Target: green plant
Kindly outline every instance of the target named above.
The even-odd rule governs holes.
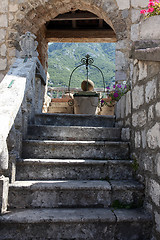
[[[102,71],[105,77],[105,83],[107,87],[111,82],[115,80],[115,43],[51,43],[48,47],[48,70],[50,78],[48,85],[52,87],[68,87],[69,81],[70,76],[73,69],[81,63],[81,59],[88,53],[92,56],[94,60],[94,64],[99,67]],[[81,88],[81,82],[86,79],[86,69],[84,65],[74,72],[71,83],[71,88],[74,87]],[[102,77],[100,72],[94,68],[90,66],[89,69],[89,77],[94,83],[96,88],[104,88]]]
[[[103,181],[109,181],[111,179],[107,176],[103,178],[100,179]]]
[[[139,168],[139,164],[135,156],[134,158],[133,156],[133,160],[132,167],[135,172],[138,171]]]
[[[148,18],[152,16],[160,15],[160,4],[159,0],[149,0],[148,7],[148,9],[143,9],[139,12],[144,15],[145,15],[145,18]]]
[[[112,88],[111,89],[108,85],[107,88],[107,93],[106,91],[107,98],[102,98],[100,99],[101,105],[101,106],[106,105],[110,107],[113,107],[115,104],[115,102],[120,100],[122,96],[124,96],[131,88],[130,89],[130,84],[126,84],[125,80],[123,83],[124,84],[121,84],[117,82],[114,84]]]
[[[111,207],[115,209],[132,209],[139,208],[143,206],[143,201],[141,200],[137,203],[131,202],[133,203],[126,203],[128,204],[120,202],[119,200],[115,200],[112,204]]]

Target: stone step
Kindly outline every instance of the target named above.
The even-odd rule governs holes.
[[[132,204],[137,205],[143,201],[143,185],[135,181],[131,180],[117,180],[119,181],[111,180],[110,182],[106,181],[89,180],[77,181],[73,180],[55,181],[35,181],[17,181],[9,186],[9,204],[10,208],[51,208],[72,207],[70,208],[79,207],[107,207],[112,205],[116,200],[122,204]]]
[[[16,168],[16,179],[19,180],[65,180],[93,180],[93,179],[97,180],[108,179],[108,180],[112,179],[117,180],[132,179],[132,170],[133,172],[132,163],[134,163],[130,160],[95,160],[61,159],[24,159],[17,161]]]
[[[119,159],[129,159],[129,143],[125,142],[118,142],[96,141],[62,141],[42,140],[24,140],[23,143],[23,152],[22,157],[25,158],[40,158],[45,159],[43,158],[55,159],[59,158],[64,159],[102,159],[106,160]]]
[[[73,114],[74,112],[74,111],[73,107],[67,106],[62,106],[60,105],[59,107],[55,106],[52,106],[48,107],[48,113],[60,113]]]
[[[63,102],[51,102],[49,108],[50,108],[54,107],[52,108],[56,107],[72,107],[72,108],[74,107],[70,106],[69,105],[67,101]]]
[[[121,136],[121,128],[93,127],[71,126],[70,127],[64,126],[56,126],[36,125],[38,126],[33,125],[32,126],[28,126],[28,139],[37,139],[56,140],[72,140],[70,141],[78,140],[76,141],[84,140],[82,141],[89,140],[100,140],[98,141],[104,140],[108,140],[112,141],[116,140],[120,140]]]
[[[94,115],[76,114],[52,114],[47,113],[43,114],[37,114],[35,117],[35,124],[38,125],[45,125],[64,126],[80,126],[99,127],[114,127],[115,125],[115,116],[104,116]]]
[[[4,215],[0,216],[0,239],[3,240],[9,239],[12,240],[30,240],[28,239],[37,240],[48,240],[46,239],[55,240],[151,240],[151,220],[150,216],[140,209],[127,210],[125,209],[118,210],[102,209],[84,209],[78,208],[80,209],[33,209],[35,210],[27,209],[15,210]]]

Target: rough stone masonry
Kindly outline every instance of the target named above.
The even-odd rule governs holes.
[[[117,35],[116,54],[116,80],[129,80],[132,86],[132,90],[125,95],[117,105],[116,113],[117,125],[123,126],[123,138],[131,141],[131,148],[132,156],[139,167],[138,166],[137,177],[145,184],[146,192],[145,206],[153,215],[154,224],[153,239],[160,239],[160,203],[159,199],[160,183],[160,140],[160,62],[155,52],[159,54],[160,34],[158,30],[160,21],[159,15],[146,20],[140,14],[140,9],[144,8],[149,4],[147,0],[60,0],[47,0],[43,1],[39,0],[35,1],[29,0],[0,0],[0,82],[4,77],[15,60],[17,52],[20,48],[18,43],[20,36],[29,31],[37,36],[39,57],[43,66],[47,71],[47,42],[45,38],[45,23],[60,14],[79,9],[89,11],[104,19],[113,29]],[[2,182],[1,190],[4,186]]]

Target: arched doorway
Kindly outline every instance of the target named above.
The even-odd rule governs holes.
[[[115,39],[115,36],[118,42],[123,40],[127,38],[127,28],[126,19],[122,15],[122,11],[120,11],[117,4],[115,0],[113,1],[109,0],[105,1],[84,0],[80,1],[71,0],[65,1],[56,1],[50,0],[43,2],[39,0],[35,2],[31,0],[21,4],[21,10],[17,12],[17,17],[11,23],[10,29],[11,34],[8,36],[10,47],[14,47],[18,48],[18,42],[19,36],[23,34],[27,31],[29,31],[35,34],[39,43],[38,47],[39,57],[44,68],[47,69],[47,61],[48,57],[47,55],[48,39],[54,36],[50,33],[48,28],[47,30],[47,24],[57,20],[65,14],[66,18],[68,13],[72,13],[78,10],[85,12],[89,12],[95,18],[94,21],[97,22],[99,27],[106,24],[109,27],[108,32],[101,32],[101,40],[104,36],[107,38],[109,31]],[[118,63],[121,66],[117,68],[121,75],[123,79],[119,80],[125,80],[127,74],[123,75],[121,71],[128,71],[128,68],[121,65],[126,64],[126,60]],[[124,48],[121,52],[121,46],[118,50],[118,56],[120,59],[128,57],[128,53],[124,52]],[[75,23],[79,21],[74,19],[72,22],[72,27],[76,29],[75,34],[79,34],[77,29]],[[64,38],[65,34],[64,30],[59,37]],[[92,36],[86,35],[87,39]],[[93,34],[97,36],[96,32]],[[83,36],[85,40],[85,36],[83,35]]]

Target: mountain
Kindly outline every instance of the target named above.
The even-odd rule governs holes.
[[[81,59],[85,57],[88,53],[94,60],[93,64],[100,68],[103,73],[105,81],[106,86],[110,85],[110,84],[115,78],[115,43],[50,43],[48,47],[48,66],[49,64],[48,70],[50,77],[49,86],[56,87],[68,87],[69,79],[71,74],[75,67],[81,64]],[[71,87],[81,87],[81,82],[87,78],[85,65],[76,70],[73,74],[71,81]],[[101,74],[96,68],[92,66],[93,67],[89,67],[89,78],[95,83],[95,88],[99,87],[103,87],[103,79]]]

